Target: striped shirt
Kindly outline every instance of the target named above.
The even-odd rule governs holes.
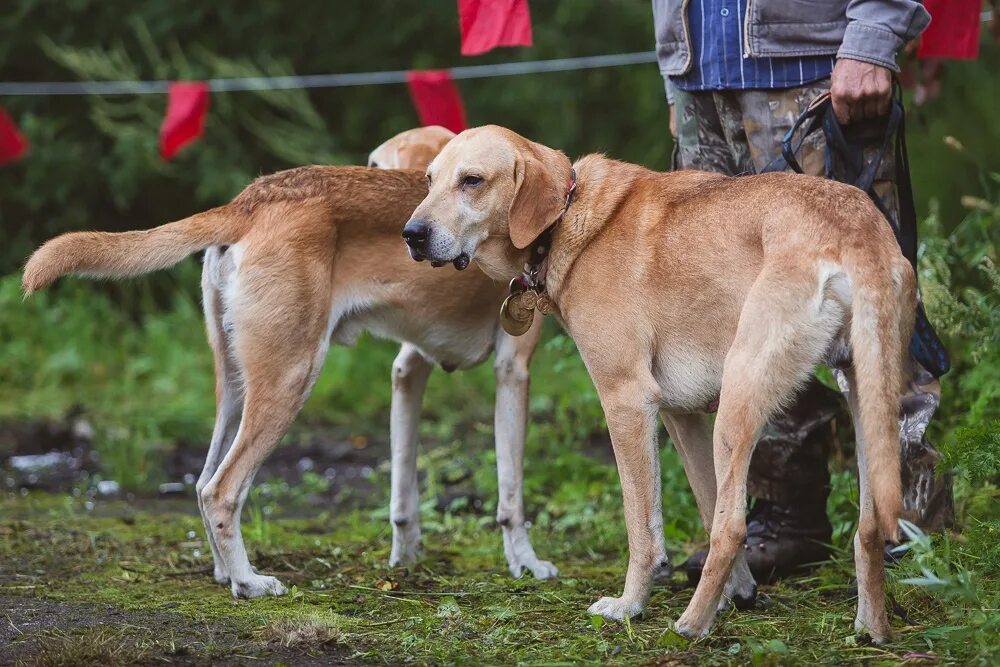
[[[692,60],[691,69],[684,75],[670,77],[670,83],[680,89],[690,91],[740,89],[768,89],[798,87],[830,76],[835,60],[834,56],[772,57],[744,57],[744,22],[748,0],[689,0],[688,15]]]

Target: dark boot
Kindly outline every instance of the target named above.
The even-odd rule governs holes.
[[[816,511],[805,513],[798,509],[785,508],[765,500],[758,500],[748,514],[745,553],[750,570],[758,583],[767,583],[778,577],[784,576],[805,565],[826,560],[830,555],[830,543],[832,535],[832,527],[824,511]],[[702,550],[692,555],[684,564],[689,583],[693,586],[699,582],[708,550]]]

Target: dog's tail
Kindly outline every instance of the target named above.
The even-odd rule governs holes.
[[[120,278],[140,275],[172,266],[191,254],[213,245],[237,243],[250,228],[250,218],[227,206],[223,206],[148,230],[117,233],[97,232],[76,232],[64,234],[46,242],[31,256],[25,267],[22,280],[23,289],[28,295],[51,284],[62,275],[73,274],[102,278]]]
[[[861,424],[855,424],[861,435],[867,465],[859,471],[871,491],[876,519],[884,537],[891,540],[898,539],[898,522],[902,509],[899,421],[899,400],[902,393],[904,366],[914,319],[915,301],[915,277],[909,264],[900,257],[898,262],[889,262],[889,266],[866,263],[866,269],[857,271],[854,282],[851,329],[850,333],[855,380],[856,400]]]

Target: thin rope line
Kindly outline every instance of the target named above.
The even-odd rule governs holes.
[[[390,71],[266,77],[226,78],[210,79],[206,81],[212,92],[230,92],[340,87],[406,83],[408,70]],[[580,70],[657,62],[655,51],[484,65],[461,66],[447,69],[453,79],[467,79]],[[152,80],[148,81],[98,81],[28,82],[0,82],[0,95],[34,96],[49,95],[92,95],[159,94],[167,93],[171,80]]]
[[[222,78],[206,80],[212,92],[231,92],[360,86],[404,83],[407,79],[408,70],[268,77]],[[579,70],[639,64],[656,63],[655,51],[629,53],[485,65],[461,66],[447,69],[453,79],[466,79]],[[88,82],[74,81],[52,82],[0,82],[0,95],[22,96],[77,95],[166,94],[171,81],[166,80],[146,81],[100,81]],[[980,14],[980,22],[989,22],[993,11],[986,10]]]

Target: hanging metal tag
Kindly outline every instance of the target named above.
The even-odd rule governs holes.
[[[535,310],[538,300],[538,293],[532,289],[527,289],[521,292],[510,294],[503,303],[500,310],[500,321],[504,331],[513,336],[520,336],[527,332],[530,328],[534,319]]]

